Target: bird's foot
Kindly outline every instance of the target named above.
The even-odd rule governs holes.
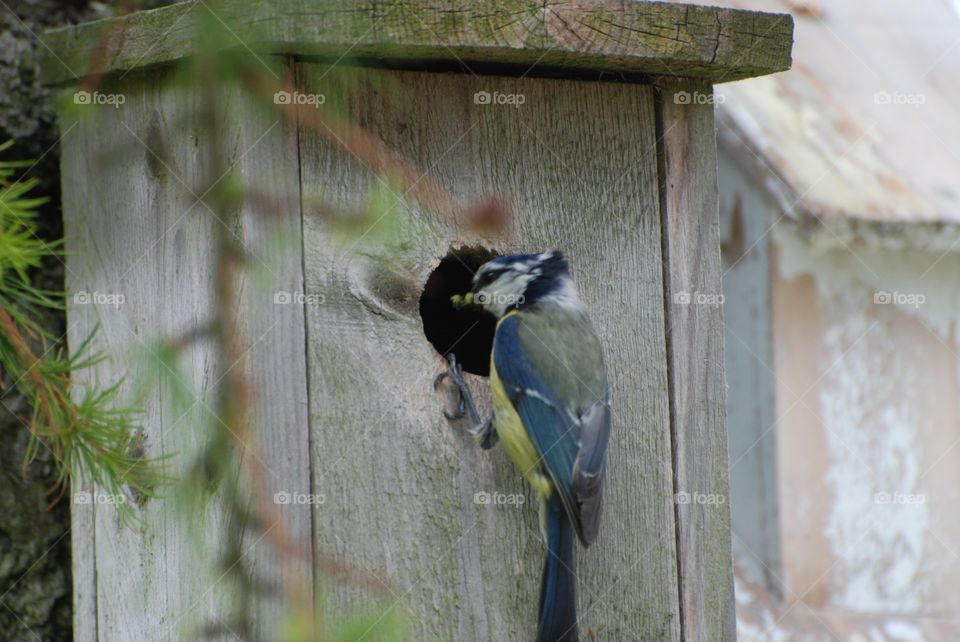
[[[463,375],[462,368],[453,353],[448,353],[445,357],[451,365],[449,369],[440,373],[434,380],[434,388],[438,389],[445,378],[451,380],[458,394],[456,410],[451,414],[445,408],[443,412],[448,421],[463,418],[469,411],[475,423],[479,423],[479,417],[475,407],[470,389]]]
[[[483,423],[480,418],[470,389],[463,375],[462,368],[453,353],[449,353],[446,358],[450,364],[449,370],[440,373],[435,379],[434,384],[435,389],[439,387],[443,380],[449,378],[458,392],[456,411],[450,414],[445,408],[443,412],[447,420],[457,420],[469,413],[474,426],[470,432],[480,441],[481,447],[488,449],[496,443],[497,437],[492,418]]]
[[[478,425],[476,429],[472,433],[479,443],[482,449],[487,450],[492,448],[498,442],[498,434],[496,430],[495,424],[492,416],[482,424]]]

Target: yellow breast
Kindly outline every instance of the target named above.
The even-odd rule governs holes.
[[[491,356],[490,382],[495,424],[500,441],[508,457],[533,487],[543,501],[550,497],[552,486],[551,480],[542,471],[540,457],[533,442],[530,438],[519,415],[513,406],[505,388],[497,373],[496,365]]]

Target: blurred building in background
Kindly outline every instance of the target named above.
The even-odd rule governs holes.
[[[732,7],[792,12],[797,22],[793,69],[788,73],[718,87],[717,93],[730,447],[739,640],[862,640],[868,642],[960,640],[960,353],[960,17],[950,0],[878,1],[836,0],[832,2],[727,2]]]

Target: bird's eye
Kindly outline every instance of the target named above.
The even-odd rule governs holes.
[[[480,274],[477,280],[478,285],[487,285],[492,282],[494,277],[494,273],[490,271],[487,271]]]

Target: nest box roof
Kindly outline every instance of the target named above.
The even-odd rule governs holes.
[[[745,8],[782,8],[796,13],[796,62],[791,72],[721,87],[719,138],[755,171],[759,183],[772,194],[788,215],[822,229],[826,236],[865,235],[903,241],[908,237],[931,249],[950,247],[960,235],[960,64],[960,16],[949,0],[930,0],[863,4],[860,0],[808,1],[733,0],[730,4]]]
[[[224,0],[216,3],[186,2],[116,18],[53,30],[43,36],[46,54],[42,73],[47,84],[69,83],[84,75],[124,71],[172,61],[190,55],[198,45],[192,13],[212,12],[235,32],[238,47],[262,54],[282,54],[333,60],[343,57],[409,67],[439,66],[478,73],[522,74],[535,65],[538,73],[577,73],[593,76],[672,76],[701,78],[720,83],[789,69],[793,25],[789,15],[649,1],[591,0],[548,3],[528,0]]]

